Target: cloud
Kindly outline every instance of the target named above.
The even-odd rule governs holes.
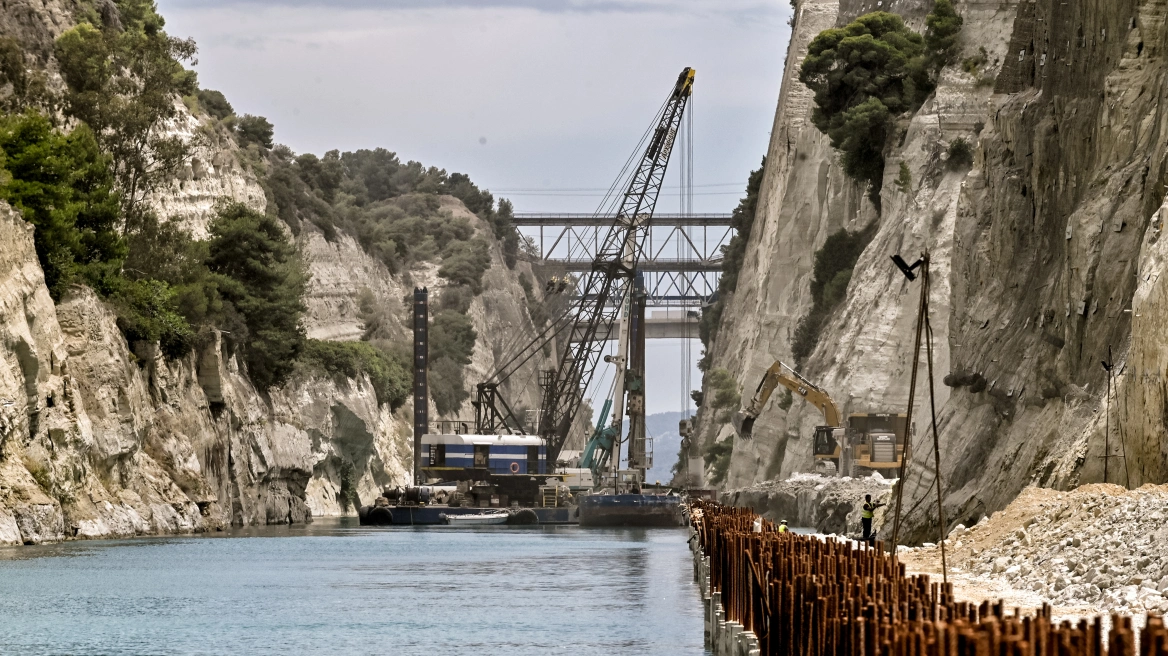
[[[697,183],[744,181],[766,150],[785,55],[790,9],[786,2],[771,2],[761,19],[749,18],[759,3],[745,0],[629,0],[624,5],[642,8],[622,15],[608,3],[610,13],[549,11],[523,0],[421,3],[336,0],[349,10],[313,0],[158,0],[170,33],[194,38],[200,44],[199,83],[225,93],[237,111],[267,116],[276,126],[276,139],[301,153],[383,146],[405,158],[467,173],[482,186],[504,188],[607,187],[684,65],[698,70],[697,91],[693,102]],[[597,199],[542,196],[517,198],[518,206],[533,211],[590,211]],[[727,195],[697,197],[698,211],[729,211],[738,198]],[[662,205],[679,202],[673,194]]]
[[[246,5],[276,8],[325,8],[330,10],[393,11],[459,9],[487,10],[518,9],[550,14],[636,14],[669,13],[739,15],[745,18],[755,18],[763,16],[776,16],[786,12],[774,2],[759,2],[755,0],[171,0],[170,6],[185,9],[231,8]]]

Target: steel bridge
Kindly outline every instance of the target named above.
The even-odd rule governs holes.
[[[729,213],[655,213],[638,269],[644,274],[649,307],[702,307],[717,290],[722,262],[721,247],[726,245],[735,233]],[[513,220],[527,244],[529,256],[532,261],[566,273],[589,272],[614,218],[610,215],[561,213],[516,213]]]
[[[661,310],[651,312],[645,319],[645,339],[689,339],[698,338],[701,313],[696,309],[676,308]],[[594,338],[606,341],[615,341],[619,337],[616,333],[612,324],[603,324],[597,332]],[[571,339],[575,343],[581,339],[582,334],[573,334]]]

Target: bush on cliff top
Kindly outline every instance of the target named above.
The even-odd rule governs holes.
[[[878,205],[884,165],[883,152],[895,115],[916,109],[932,90],[933,84],[927,69],[924,38],[907,28],[899,15],[884,12],[874,12],[860,17],[845,27],[826,30],[813,39],[800,70],[800,80],[816,94],[812,120],[816,127],[830,138],[832,146],[841,151],[841,164],[848,177],[869,184],[869,197]]]
[[[926,38],[910,30],[899,15],[886,12],[875,12],[861,16],[843,28],[833,28],[820,33],[812,42],[800,70],[800,80],[815,93],[812,122],[841,154],[841,165],[848,176],[868,186],[869,197],[878,210],[884,167],[884,149],[893,130],[895,116],[915,111],[934,89],[936,73],[952,56],[961,27],[961,17],[954,11],[950,0],[938,0],[927,19],[928,33]]]

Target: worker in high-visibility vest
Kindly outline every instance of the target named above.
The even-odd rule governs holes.
[[[867,494],[862,509],[862,517],[861,517],[863,533],[863,540],[866,542],[871,541],[873,537],[872,532],[872,523],[875,509],[885,504],[872,502],[870,494]]]
[[[787,520],[783,519],[785,520],[781,520],[778,530],[779,533],[784,533],[788,532]]]

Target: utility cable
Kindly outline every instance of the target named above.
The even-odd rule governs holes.
[[[923,273],[922,285],[925,289],[925,314],[924,318],[926,329],[926,347],[928,370],[931,419],[933,441],[938,520],[940,533],[938,542],[941,552],[943,583],[947,583],[947,566],[945,541],[947,526],[945,519],[942,500],[942,483],[939,450],[939,439],[937,427],[935,396],[935,383],[933,363],[933,334],[929,318],[928,305],[928,289],[930,285],[930,272],[927,263]]]
[[[1121,447],[1125,468],[1125,487],[1131,490],[1130,471],[1129,459],[1126,454],[1126,440],[1122,428],[1122,424],[1118,424],[1119,428]],[[1108,371],[1109,383],[1109,393],[1113,388],[1111,381],[1113,375],[1111,371]],[[1118,399],[1118,394],[1116,390],[1116,395]]]

